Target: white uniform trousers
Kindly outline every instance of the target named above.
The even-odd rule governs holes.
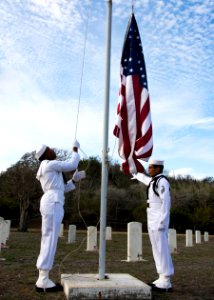
[[[40,208],[41,213],[42,217],[42,235],[41,242],[40,253],[37,260],[37,265],[36,265],[38,269],[46,270],[50,270],[52,268],[54,260],[57,244],[60,228],[61,223],[64,215],[64,209],[62,204],[58,202],[54,202],[52,203],[43,203]]]
[[[174,274],[174,269],[171,257],[168,241],[168,230],[153,230],[149,228],[148,229],[149,235],[152,247],[153,256],[154,258],[157,271],[158,274],[161,274],[166,276],[170,276]]]

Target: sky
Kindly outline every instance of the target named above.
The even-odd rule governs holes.
[[[0,137],[1,141],[0,160],[0,172],[15,164],[25,153],[33,151],[41,144],[71,151],[75,136],[80,143],[82,158],[95,157],[102,157],[103,143],[103,129],[105,89],[106,55],[106,24],[107,2],[103,0],[0,0]],[[144,52],[151,103],[151,112],[153,128],[153,158],[165,160],[165,169],[170,175],[191,176],[197,179],[214,176],[214,50],[214,0],[134,0],[133,4]],[[109,147],[109,159],[120,162],[117,149],[117,142],[112,132],[116,121],[116,112],[120,82],[120,60],[125,33],[131,13],[132,1],[116,0],[112,2],[111,63],[108,141]],[[146,168],[148,163],[142,163]]]

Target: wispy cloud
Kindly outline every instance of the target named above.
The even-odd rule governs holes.
[[[9,1],[3,0],[0,4],[1,17],[0,22],[0,133],[4,146],[1,152],[0,170],[7,166],[6,161],[14,163],[27,151],[31,151],[41,141],[54,146],[70,148],[75,132],[75,125],[77,117],[77,107],[81,89],[81,101],[78,128],[78,137],[83,148],[90,155],[100,155],[102,148],[102,128],[105,76],[106,2],[101,0],[96,1],[88,0],[55,0],[27,0],[24,5],[19,0],[14,0],[12,5]],[[213,48],[214,29],[212,24],[213,8],[212,1],[206,0],[136,1],[134,3],[134,9],[141,35],[145,56],[150,94],[154,136],[154,155],[168,160],[169,169],[186,169],[191,173],[211,174],[214,166],[212,150],[214,146],[212,135],[214,124],[213,81],[214,77]],[[131,11],[131,1],[114,0],[113,5],[112,36],[110,110],[109,133],[109,143],[112,150],[115,140],[112,134],[116,112],[119,79],[120,58],[125,31]],[[85,31],[88,20],[88,34],[86,40]],[[83,62],[84,46],[86,41],[84,67]],[[113,158],[118,159],[116,150]]]
[[[207,130],[213,130],[214,128],[214,118],[212,117],[208,117],[206,118],[200,119],[194,122],[192,125],[194,125],[198,128],[204,129]]]
[[[0,119],[1,137],[3,146],[1,152],[2,158],[9,153],[13,153],[15,159],[10,162],[15,163],[25,152],[32,151],[41,143],[46,143],[53,147],[59,147],[67,149],[71,149],[74,138],[77,119],[78,102],[74,99],[70,99],[66,101],[59,99],[54,101],[50,98],[46,97],[35,84],[35,82],[30,80],[23,74],[12,72],[4,76],[7,84],[10,82],[10,90],[6,85],[4,89],[1,89],[1,94],[6,100],[1,106],[3,112]],[[101,155],[96,150],[101,148],[102,135],[102,115],[99,108],[93,107],[85,101],[81,105],[79,119],[77,125],[77,132],[83,149],[90,155]],[[25,90],[20,94],[20,88],[24,82]],[[99,123],[101,126],[97,126]]]

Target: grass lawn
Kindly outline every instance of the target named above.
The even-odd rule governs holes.
[[[38,272],[35,266],[40,246],[40,232],[35,230],[30,230],[26,233],[17,232],[14,228],[10,233],[10,238],[7,244],[9,248],[1,250],[0,257],[6,260],[0,260],[0,299],[5,300],[35,300],[39,299],[48,300],[54,299],[65,300],[64,293],[48,294],[39,294],[35,292],[34,286],[38,276]],[[162,294],[155,292],[153,294],[153,300],[210,300],[214,299],[214,236],[209,236],[209,242],[198,244],[191,247],[185,247],[185,235],[177,235],[178,254],[172,254],[175,270],[175,275],[172,280],[174,290],[170,293]],[[127,273],[147,283],[157,278],[154,262],[152,255],[150,242],[147,234],[143,234],[143,258],[147,261],[137,262],[128,262],[122,261],[127,259],[127,233],[112,233],[112,241],[106,241],[106,273]],[[98,251],[90,252],[86,250],[86,231],[77,231],[77,241],[73,244],[67,244],[67,231],[64,232],[65,237],[59,239],[54,268],[50,271],[50,278],[59,283],[61,273],[93,273],[98,274],[99,262],[99,255]]]

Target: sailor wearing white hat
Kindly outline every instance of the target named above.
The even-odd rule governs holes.
[[[35,154],[35,158],[39,160],[39,159],[44,153],[47,148],[47,146],[43,144],[39,146],[36,150]]]
[[[132,179],[136,179],[148,186],[147,187],[147,201],[148,205],[147,210],[147,217],[148,231],[152,247],[152,250],[157,272],[159,274],[159,278],[150,284],[153,290],[166,291],[171,290],[172,286],[170,278],[174,273],[174,269],[171,257],[168,241],[168,231],[170,216],[171,197],[170,196],[170,185],[166,177],[163,175],[164,161],[155,159],[150,159],[149,162],[148,172],[149,176],[143,173],[134,174]]]
[[[41,145],[36,151],[35,156],[41,163],[37,173],[36,177],[40,182],[44,193],[40,202],[40,210],[42,217],[42,234],[40,252],[37,261],[37,267],[39,271],[39,276],[35,286],[37,292],[53,292],[62,291],[63,289],[60,284],[56,284],[49,279],[49,272],[53,266],[60,227],[64,214],[64,193],[75,189],[75,182],[85,178],[85,171],[78,171],[77,169],[80,159],[78,152],[78,148],[80,147],[79,143],[76,139],[73,144],[73,150],[71,158],[69,161],[60,161],[56,160],[56,154],[54,150],[45,145]],[[76,170],[73,175],[72,179],[66,182],[63,179],[63,172],[71,172],[69,171]]]
[[[153,159],[149,159],[149,163],[148,161],[149,165],[165,166],[164,165],[164,161],[162,160]]]

